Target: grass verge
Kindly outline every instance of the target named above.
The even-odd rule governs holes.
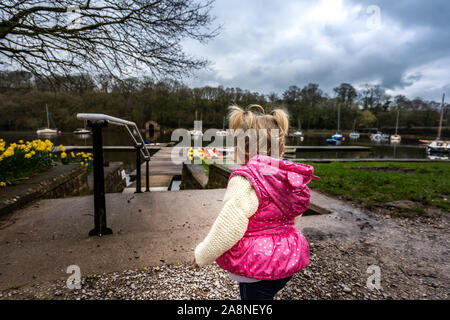
[[[412,201],[413,205],[406,209],[420,215],[425,213],[428,207],[436,207],[448,212],[450,211],[449,199],[450,187],[450,163],[442,163],[384,162],[369,163],[359,162],[334,162],[332,163],[307,163],[314,166],[315,172],[322,180],[310,182],[310,187],[324,193],[340,197],[344,199],[357,202],[369,209],[376,205],[384,204],[401,201]],[[404,213],[405,210],[398,210]]]

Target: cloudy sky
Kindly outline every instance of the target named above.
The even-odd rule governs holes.
[[[205,45],[189,41],[184,44],[188,53],[212,61],[209,69],[200,71],[185,81],[189,86],[220,85],[227,87],[238,87],[267,94],[273,92],[280,94],[291,85],[303,86],[310,82],[318,83],[325,92],[332,94],[332,88],[343,82],[348,82],[358,87],[366,83],[382,85],[390,95],[403,94],[410,98],[421,97],[439,102],[444,91],[450,99],[450,0],[281,0],[216,0],[212,14],[217,17],[215,23],[223,26],[219,36]]]

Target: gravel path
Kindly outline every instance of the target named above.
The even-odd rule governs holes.
[[[309,266],[294,276],[284,289],[277,294],[276,299],[449,299],[450,282],[449,277],[449,223],[447,215],[439,218],[410,219],[394,218],[372,212],[369,219],[358,226],[364,231],[356,236],[337,235],[317,230],[304,231],[310,245],[311,257]],[[66,288],[65,280],[37,284],[20,288],[12,288],[0,292],[0,299],[239,299],[238,285],[228,278],[227,273],[214,264],[195,271],[190,264],[151,266],[141,269],[89,276],[82,279],[82,288],[71,290]],[[381,289],[370,290],[366,285],[368,276],[367,269],[371,265],[380,266],[381,276]]]

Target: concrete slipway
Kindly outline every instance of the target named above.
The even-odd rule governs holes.
[[[15,212],[11,216],[0,219],[0,289],[46,281],[67,278],[66,270],[69,265],[79,265],[82,275],[116,271],[170,263],[193,261],[193,249],[205,236],[221,208],[225,189],[193,190],[130,194],[106,194],[107,216],[107,225],[113,230],[113,234],[101,237],[88,237],[88,231],[93,228],[93,196],[43,200]],[[297,226],[307,234],[317,230],[321,233],[349,234],[361,232],[354,219],[364,222],[369,219],[351,206],[312,191],[312,201],[332,211],[332,214],[309,216],[298,219]]]

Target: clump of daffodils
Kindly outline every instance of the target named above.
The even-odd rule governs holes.
[[[47,169],[52,166],[55,160],[64,164],[72,162],[78,163],[91,171],[93,167],[93,153],[80,152],[76,153],[68,151],[63,145],[59,145],[59,150],[53,148],[53,144],[49,139],[43,140],[38,139],[30,141],[25,141],[21,140],[8,144],[2,139],[0,139],[0,188],[1,188],[27,178],[34,173]]]
[[[75,156],[79,161],[80,164],[84,166],[88,167],[92,166],[93,158],[93,157],[92,153],[79,152],[75,154]],[[73,152],[72,153],[73,155]]]
[[[61,152],[60,154],[61,162],[66,163],[73,162],[77,162],[81,165],[85,167],[87,167],[88,171],[92,171],[93,159],[93,153],[79,152],[76,153],[72,151],[68,152],[64,146],[60,144],[59,148]]]
[[[77,162],[81,165],[85,167],[87,167],[88,171],[92,171],[93,154],[91,153],[79,152],[75,153],[72,151],[69,152],[62,144],[58,146],[60,151],[59,156],[60,160],[63,164],[67,164],[71,162]],[[54,158],[58,158],[58,155],[55,154]]]
[[[49,139],[43,140],[38,139],[30,141],[19,140],[16,144],[16,142],[8,144],[2,139],[0,139],[0,187],[4,187],[9,184],[12,184],[16,181],[27,177],[34,172],[40,171],[49,167],[52,166],[51,151],[53,144]]]

